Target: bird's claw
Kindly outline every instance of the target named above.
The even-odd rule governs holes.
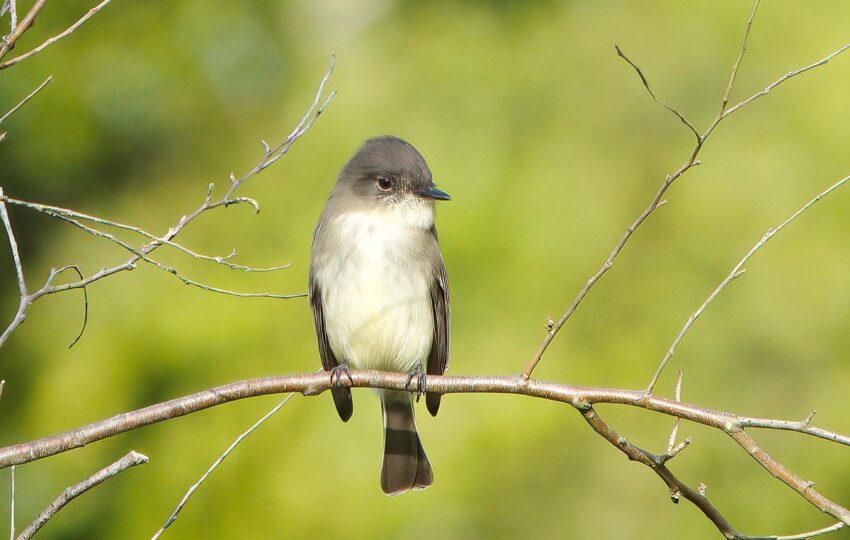
[[[416,368],[408,374],[408,378],[405,385],[407,390],[415,377],[417,379],[416,388],[416,400],[417,404],[421,396],[425,393],[426,383],[426,374],[421,364],[417,364]]]
[[[351,376],[350,371],[347,365],[340,364],[330,370],[330,383],[332,387],[349,387],[353,386],[353,380]],[[348,384],[343,382],[343,378],[348,378]]]

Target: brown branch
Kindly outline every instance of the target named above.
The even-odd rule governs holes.
[[[850,510],[828,499],[815,490],[811,484],[800,479],[762,450],[743,429],[747,427],[790,430],[850,446],[850,437],[811,426],[811,418],[798,422],[751,418],[647,394],[639,390],[573,386],[525,378],[521,376],[504,377],[488,376],[427,376],[426,390],[441,393],[508,393],[556,401],[568,404],[583,413],[587,421],[586,410],[597,404],[614,404],[635,407],[699,423],[722,431],[731,437],[769,472],[796,490],[799,495],[821,510],[845,524],[850,524]],[[329,389],[331,382],[326,372],[277,376],[245,380],[224,385],[134,411],[117,415],[64,433],[0,449],[0,468],[30,462],[70,450],[128,431],[196,412],[236,400],[269,394],[298,392],[307,395],[315,395]],[[411,390],[407,374],[369,371],[352,371],[352,387]],[[701,492],[688,491],[667,472],[661,477],[677,486],[681,495],[693,501],[705,512],[709,509],[708,503],[699,498]],[[656,459],[662,466],[672,457],[666,454]],[[655,466],[656,473],[665,470]]]
[[[43,286],[34,292],[21,295],[19,306],[14,318],[0,336],[0,349],[9,337],[25,320],[28,307],[42,297],[84,287],[115,274],[134,269],[139,261],[151,262],[148,255],[163,245],[178,246],[174,240],[184,228],[202,214],[212,209],[246,203],[259,212],[259,204],[251,198],[235,196],[235,191],[246,182],[273,164],[286,154],[295,142],[307,132],[322,113],[335,95],[333,91],[325,97],[325,89],[334,68],[334,59],[320,82],[310,106],[290,134],[273,147],[263,141],[264,152],[262,158],[250,171],[238,178],[230,173],[228,188],[223,196],[214,200],[212,196],[214,185],[209,185],[203,202],[191,212],[181,217],[164,235],[154,236],[139,229],[134,231],[150,238],[150,242],[137,249],[122,245],[132,251],[132,256],[120,264],[106,268],[72,282],[54,285],[54,281],[59,271],[53,269]],[[303,297],[303,294],[289,295],[272,295],[268,293],[253,293],[245,294],[209,286],[196,282],[178,274],[171,267],[164,269],[174,274],[186,284],[223,294],[254,297]],[[30,207],[48,214],[53,208],[58,210],[52,215],[73,222],[68,216],[68,210],[6,198],[0,191],[0,202]],[[122,228],[131,227],[115,222],[102,221],[106,224]],[[101,219],[76,212],[81,219],[92,220]],[[96,235],[107,239],[111,236],[98,231]],[[231,265],[238,269],[245,270],[251,267]],[[89,233],[94,234],[93,229],[82,226]],[[182,251],[195,255],[191,250],[183,248]],[[229,256],[211,259],[226,260]]]
[[[810,200],[779,225],[769,229],[732,269],[729,273],[698,308],[689,317],[671,344],[656,370],[647,387],[647,392],[651,392],[669,361],[675,353],[676,348],[696,321],[709,306],[714,299],[725,289],[728,284],[745,273],[744,265],[751,259],[753,255],[778,233],[816,203],[849,181],[850,176],[846,176],[823,191]]]
[[[656,95],[652,90],[647,79],[640,68],[627,57],[622,51],[618,45],[615,45],[615,49],[619,57],[623,58],[634,69],[638,75],[647,91],[653,100],[675,115],[679,120],[689,128],[698,141],[700,138],[700,134],[694,125],[677,109],[658,97]]]
[[[147,457],[132,450],[121,459],[102,469],[86,479],[74,485],[67,488],[24,529],[17,538],[17,540],[27,540],[33,537],[46,523],[75,498],[112,477],[129,468],[149,462]]]
[[[66,37],[72,33],[94,15],[111,2],[111,0],[103,0],[101,3],[91,8],[79,19],[69,27],[60,33],[48,39],[38,46],[26,53],[20,55],[0,64],[0,70],[7,68],[37,54],[56,42]],[[0,49],[0,57],[1,59],[6,53]]]
[[[647,466],[665,482],[670,490],[672,500],[677,503],[680,496],[684,497],[700,509],[725,537],[730,540],[740,538],[740,535],[731,524],[709,500],[703,493],[690,487],[676,477],[665,464],[664,456],[658,456],[638,447],[621,436],[600,417],[592,407],[588,407],[580,412],[589,425],[599,434],[627,456],[630,460],[635,461]]]
[[[25,97],[19,102],[11,109],[0,118],[0,124],[19,109],[30,100],[37,94],[48,84],[53,80],[52,74],[43,82],[29,94]],[[2,140],[2,135],[0,135],[0,140]]]
[[[636,230],[654,211],[665,203],[663,197],[671,185],[693,167],[701,163],[697,158],[706,142],[720,123],[733,113],[768,93],[777,86],[800,74],[825,64],[849,48],[848,44],[818,61],[788,73],[768,86],[732,107],[727,109],[725,103],[721,105],[721,111],[698,138],[686,162],[671,174],[666,177],[648,205],[628,228],[602,265],[586,282],[559,320],[548,328],[543,340],[523,371],[523,377],[530,377],[550,344],[564,325],[572,316],[588,293],[613,265],[617,257]],[[747,46],[752,25],[760,0],[756,0],[753,11],[749,19],[742,46],[726,87],[723,100],[727,102],[735,80],[740,63]],[[641,70],[618,48],[617,53],[634,68],[646,87],[650,89]],[[651,393],[654,382],[647,390]],[[651,90],[650,95],[657,100]]]
[[[46,3],[46,0],[37,0],[23,18],[19,21],[14,30],[0,41],[0,60],[10,51],[14,48],[16,43],[25,32],[31,28],[36,18]]]
[[[157,540],[164,533],[166,529],[172,525],[190,498],[194,493],[224,460],[238,445],[284,406],[295,394],[290,393],[272,409],[255,422],[245,431],[237,437],[206,471],[186,492],[172,513],[160,529],[152,536],[151,540]]]

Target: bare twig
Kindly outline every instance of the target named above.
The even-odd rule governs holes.
[[[756,444],[744,430],[748,427],[789,430],[850,446],[850,436],[812,427],[808,421],[797,422],[751,418],[647,394],[640,390],[582,387],[528,379],[521,376],[507,377],[484,376],[454,377],[432,375],[427,378],[425,390],[440,393],[509,393],[562,402],[572,406],[584,414],[592,406],[603,403],[635,407],[699,423],[720,430],[732,438],[754,459],[773,475],[791,487],[803,498],[819,509],[845,524],[850,523],[850,510],[824,497],[809,483],[796,476]],[[30,462],[86,445],[121,433],[202,410],[236,400],[263,395],[298,392],[307,395],[314,395],[329,389],[331,381],[325,372],[271,377],[239,381],[116,416],[64,433],[0,449],[0,468]],[[366,371],[351,371],[351,386],[403,390],[407,389],[407,374]],[[701,494],[698,490],[685,497],[690,500]],[[663,466],[665,461],[664,456],[656,456]]]
[[[24,98],[11,109],[0,118],[0,124],[19,109],[30,100],[37,94],[48,84],[52,81],[52,75],[46,78],[40,85]]]
[[[847,176],[832,185],[811,199],[778,226],[767,231],[761,238],[732,269],[729,273],[699,307],[696,311],[692,313],[670,346],[647,387],[647,392],[651,392],[669,361],[675,352],[676,348],[696,321],[708,307],[711,302],[723,291],[730,282],[744,273],[744,266],[757,251],[779,232],[792,222],[809,208],[826,196],[846,183],[850,180],[850,176]]]
[[[320,82],[310,106],[290,134],[273,147],[264,142],[264,155],[252,169],[239,178],[231,173],[229,179],[229,187],[221,198],[213,200],[212,195],[214,185],[209,185],[204,200],[195,210],[181,217],[164,235],[154,236],[140,229],[60,208],[7,198],[0,192],[0,202],[28,206],[42,212],[54,211],[54,217],[75,218],[92,221],[133,231],[149,238],[150,242],[137,249],[129,247],[133,255],[120,264],[105,268],[76,281],[57,285],[52,284],[57,272],[52,272],[42,287],[28,295],[23,294],[14,318],[0,336],[0,348],[4,345],[10,336],[25,320],[28,307],[34,302],[45,296],[70,290],[83,288],[97,281],[122,272],[134,269],[140,260],[150,262],[149,254],[163,245],[168,245],[201,259],[211,259],[236,269],[250,271],[270,271],[278,268],[261,269],[225,262],[236,253],[223,257],[210,257],[198,254],[177,244],[174,240],[184,228],[202,214],[212,209],[240,204],[248,204],[258,211],[259,204],[251,198],[235,196],[236,189],[284,156],[296,141],[307,132],[322,113],[335,95],[333,91],[325,97],[325,88],[334,68],[334,59]],[[210,291],[234,296],[288,298],[303,297],[305,294],[285,295],[274,295],[266,293],[242,293],[205,285],[178,274],[170,267],[163,265],[163,269],[178,276],[184,283]],[[87,232],[95,231],[89,227]]]
[[[615,49],[618,55],[631,65],[638,75],[647,91],[653,100],[675,115],[680,121],[688,127],[696,138],[698,141],[700,138],[700,134],[694,125],[677,109],[658,97],[656,95],[652,90],[647,79],[640,68],[627,57],[622,51],[618,45],[615,45]]]
[[[670,433],[666,455],[675,456],[674,451],[676,447],[676,441],[680,424],[680,418],[676,417],[674,421],[674,425]],[[674,398],[676,402],[681,402],[681,391],[683,379],[683,372],[680,368],[674,392]]]
[[[760,4],[760,0],[756,0],[754,4],[750,17],[748,19],[744,39],[737,58],[732,68],[729,80],[721,102],[720,113],[721,117],[724,114],[736,79],[738,70],[748,47],[749,37],[751,33],[753,22],[757,13]]]
[[[67,488],[25,528],[17,538],[17,540],[28,540],[65,506],[74,499],[96,486],[129,468],[146,463],[150,460],[144,455],[131,450],[127,455],[84,480]]]
[[[111,2],[111,0],[103,0],[102,2],[88,10],[84,15],[68,28],[55,36],[51,37],[35,48],[27,52],[0,64],[0,70],[4,69],[25,60],[42,51],[54,43],[76,31],[80,26]],[[0,58],[5,54],[1,53]]]
[[[220,288],[204,284],[191,279],[178,272],[175,268],[152,259],[141,250],[135,248],[111,234],[88,227],[79,221],[48,210],[44,213],[68,222],[96,237],[106,239],[118,245],[131,253],[136,257],[176,277],[185,284],[204,290],[221,294],[245,298],[260,297],[282,299],[297,298],[307,296],[303,293],[283,295],[264,292],[260,293],[243,293]]]
[[[235,249],[225,256],[211,256],[198,253],[178,243],[148,232],[141,228],[115,221],[56,206],[15,199],[7,197],[5,202],[12,205],[24,207],[50,216],[74,218],[120,229],[134,232],[150,240],[176,249],[196,259],[213,262],[224,266],[230,269],[248,272],[271,272],[289,268],[292,264],[287,264],[270,267],[257,267],[238,264],[229,261],[237,254]]]
[[[741,536],[739,540],[806,540],[827,534],[831,532],[835,532],[845,527],[844,523],[839,522],[828,527],[815,530],[794,535],[782,536],[770,535],[772,536]]]
[[[199,487],[237,446],[267,420],[281,409],[295,394],[291,393],[281,401],[267,413],[258,420],[249,428],[235,439],[228,447],[213,463],[201,477],[186,492],[172,513],[161,528],[152,536],[151,540],[157,540],[176,519],[190,498]]]
[[[672,502],[678,502],[680,496],[683,496],[697,506],[727,539],[731,540],[740,538],[740,535],[731,524],[709,500],[705,495],[704,490],[694,490],[676,477],[666,465],[664,457],[653,454],[635,445],[620,435],[601,418],[591,406],[580,412],[589,425],[599,434],[627,456],[630,460],[635,461],[647,466],[661,478],[667,485],[670,490]]]
[[[8,12],[10,13],[10,32],[14,32],[17,23],[16,0],[3,0],[2,4],[0,4],[0,18]]]
[[[0,42],[0,60],[10,51],[14,48],[16,43],[20,38],[33,24],[36,18],[46,3],[46,0],[37,0],[30,9],[15,27],[13,31]]]
[[[792,71],[784,75],[763,89],[747,98],[730,108],[724,113],[724,117],[751,103],[753,101],[771,92],[776,87],[790,79],[817,67],[824,65],[837,56],[850,49],[850,42],[825,57],[813,63],[798,69]]]
[[[12,466],[10,470],[10,540],[14,540],[16,531],[15,528],[15,466]]]
[[[8,213],[3,195],[2,187],[0,187],[0,220],[2,220],[7,236],[12,254],[20,295],[22,297],[27,296],[27,288],[18,248],[14,233],[9,218]]]
[[[558,321],[548,330],[536,352],[523,371],[523,377],[530,377],[549,345],[560,330],[575,312],[587,294],[614,264],[615,260],[638,227],[658,208],[662,206],[663,197],[671,185],[693,167],[700,164],[698,157],[704,145],[719,124],[728,116],[766,94],[776,87],[789,79],[826,63],[849,48],[848,44],[818,61],[791,72],[731,108],[722,105],[721,111],[697,139],[688,159],[683,165],[667,176],[649,204],[628,228],[597,272],[589,278],[573,301]],[[749,20],[741,49],[727,84],[724,100],[728,100],[737,74],[738,67],[748,43],[750,33],[759,2],[757,0]],[[618,54],[626,60],[636,71],[649,90],[645,77],[636,64],[627,58],[618,47]],[[650,92],[655,100],[654,94]]]

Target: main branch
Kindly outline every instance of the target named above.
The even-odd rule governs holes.
[[[728,538],[745,538],[738,534],[700,492],[679,482],[664,464],[673,456],[659,457],[636,448],[603,424],[591,410],[595,404],[613,404],[635,407],[706,425],[726,433],[771,474],[793,489],[808,502],[845,525],[850,525],[850,510],[820,494],[812,485],[789,470],[758,445],[744,429],[749,428],[789,430],[850,446],[850,436],[811,426],[811,417],[799,422],[748,417],[648,394],[640,390],[575,386],[526,378],[518,376],[427,376],[426,391],[442,393],[501,393],[521,395],[565,403],[579,411],[596,431],[632,458],[651,467],[668,485],[696,504]],[[306,395],[318,395],[331,387],[330,377],[324,372],[304,374],[283,375],[239,381],[108,418],[64,433],[0,449],[0,469],[48,457],[122,433],[241,399],[265,395],[294,392]],[[350,385],[356,388],[374,388],[412,391],[415,387],[406,374],[371,371],[353,371]]]

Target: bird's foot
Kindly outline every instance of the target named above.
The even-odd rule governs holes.
[[[421,364],[417,364],[416,368],[408,374],[408,378],[405,385],[407,390],[415,377],[417,379],[416,386],[416,400],[417,404],[421,396],[425,393],[426,383],[426,374]]]
[[[348,366],[344,364],[339,364],[330,370],[330,383],[332,387],[349,387],[353,386],[353,381]],[[348,378],[348,383],[343,382],[343,378]]]

